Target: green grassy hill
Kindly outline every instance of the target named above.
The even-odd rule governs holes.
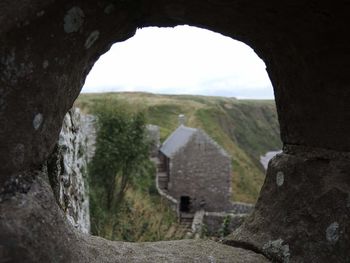
[[[198,96],[178,95],[161,95],[146,93],[103,93],[99,94],[81,94],[75,105],[88,112],[96,101],[107,103],[118,103],[118,101],[127,101],[131,107],[145,112],[148,123],[160,126],[162,142],[178,125],[178,114],[185,114],[187,121],[186,126],[200,128],[204,130],[232,156],[233,178],[232,185],[234,201],[255,202],[264,180],[264,170],[259,161],[260,157],[268,151],[282,149],[279,134],[279,129],[276,110],[274,101],[264,100],[239,100],[232,98]]]

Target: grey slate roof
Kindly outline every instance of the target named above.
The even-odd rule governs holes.
[[[185,146],[195,132],[198,130],[194,128],[190,128],[183,125],[180,125],[165,141],[160,149],[161,152],[168,157],[172,157],[174,153],[175,153],[181,148]]]

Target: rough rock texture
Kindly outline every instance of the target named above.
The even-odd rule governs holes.
[[[111,242],[98,237],[89,236],[78,231],[66,220],[63,211],[58,207],[45,174],[37,172],[27,193],[14,192],[11,198],[4,202],[0,202],[0,231],[1,235],[0,244],[0,257],[3,262],[79,262],[138,262],[142,263],[147,262],[153,263],[174,262],[235,262],[239,263],[252,262],[260,263],[269,261],[263,256],[253,252],[220,244],[210,241],[200,241],[188,240],[164,242],[133,243],[123,242]]]
[[[66,115],[64,119],[62,129],[60,133],[58,142],[45,167],[51,185],[56,199],[60,207],[64,212],[69,222],[78,229],[85,233],[89,233],[90,229],[89,200],[87,181],[87,166],[94,153],[95,131],[94,124],[95,118],[91,115],[84,115],[80,113],[79,109],[73,107]]]
[[[350,154],[315,148],[307,148],[299,146],[285,146],[284,153],[280,154],[273,158],[268,167],[267,178],[261,192],[261,196],[252,215],[247,219],[242,227],[231,235],[226,241],[227,244],[248,243],[269,257],[284,262],[350,262],[349,246],[350,242],[350,182],[349,178],[350,164]]]
[[[249,44],[265,62],[274,88],[283,142],[288,146],[282,155],[273,160],[254,213],[230,244],[263,250],[265,254],[283,261],[302,262],[347,262],[349,243],[348,209],[349,181],[348,153],[350,149],[350,46],[347,41],[350,5],[346,0],[330,1],[222,0],[187,0],[124,0],[64,0],[60,1],[26,0],[11,1],[5,0],[0,3],[0,138],[1,238],[2,250],[16,256],[32,258],[54,250],[68,261],[70,254],[73,261],[74,251],[86,259],[87,255],[104,258],[102,252],[108,253],[109,242],[103,241],[88,243],[89,239],[70,231],[62,217],[56,217],[59,210],[55,202],[48,202],[38,197],[50,195],[43,184],[35,184],[35,192],[30,191],[38,200],[26,193],[33,180],[38,180],[31,171],[41,166],[53,150],[59,134],[63,118],[77,96],[92,65],[114,42],[125,40],[133,35],[137,27],[188,24],[210,29]],[[120,244],[111,246],[115,256],[129,244]],[[169,257],[173,251],[170,247],[187,247],[180,242],[169,246]],[[185,251],[196,251],[196,243],[191,243]],[[15,190],[20,197],[8,199]],[[289,145],[297,145],[298,150],[289,150]],[[75,245],[67,240],[67,236],[77,241]],[[33,202],[30,210],[26,204]],[[147,247],[152,251],[152,243]],[[225,250],[222,255],[230,254]]]

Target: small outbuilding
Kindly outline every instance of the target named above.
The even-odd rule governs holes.
[[[180,213],[195,213],[196,211],[203,210],[210,212],[215,212],[226,211],[232,208],[231,197],[231,158],[224,149],[220,146],[203,131],[199,129],[187,127],[181,124],[166,140],[159,149],[159,156],[158,173],[157,178],[159,187],[170,196],[176,200],[178,205],[178,209]]]

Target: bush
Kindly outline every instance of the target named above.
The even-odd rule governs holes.
[[[113,239],[113,233],[116,226],[116,218],[126,190],[132,181],[134,177],[142,178],[143,175],[147,173],[150,164],[148,159],[149,147],[146,138],[146,133],[145,118],[142,112],[136,112],[126,111],[131,107],[126,107],[121,103],[115,103],[102,102],[94,104],[93,113],[98,117],[97,128],[96,151],[94,157],[89,166],[89,179],[91,206],[92,233]]]

